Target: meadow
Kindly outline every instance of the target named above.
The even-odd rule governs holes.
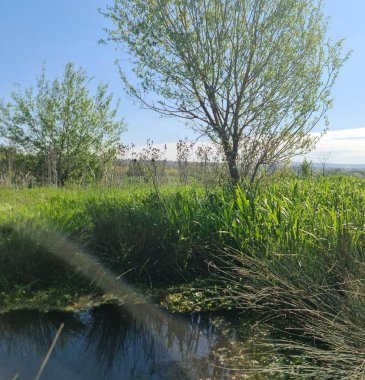
[[[302,376],[362,378],[364,369],[365,283],[365,213],[365,179],[349,177],[318,177],[300,178],[292,176],[278,180],[265,180],[255,189],[243,186],[210,188],[170,185],[155,187],[144,186],[119,188],[41,188],[17,190],[2,188],[0,192],[0,278],[1,312],[23,308],[72,310],[104,302],[126,302],[105,279],[109,276],[115,281],[131,286],[169,308],[178,311],[230,309],[256,316],[260,320],[269,321],[281,334],[275,345],[292,357],[290,368],[297,362]],[[262,341],[269,350],[273,343]]]

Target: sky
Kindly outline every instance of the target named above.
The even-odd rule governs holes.
[[[24,89],[35,83],[36,76],[40,74],[42,64],[46,62],[46,71],[49,79],[60,76],[66,63],[73,62],[78,66],[84,67],[88,75],[94,77],[94,86],[100,81],[109,83],[110,89],[121,102],[119,116],[125,120],[128,130],[121,135],[123,143],[132,143],[142,146],[148,138],[159,144],[172,143],[184,138],[194,139],[194,135],[190,129],[175,119],[163,118],[149,110],[143,110],[127,97],[122,87],[115,60],[123,57],[121,51],[116,50],[114,45],[102,45],[97,42],[106,35],[103,29],[111,25],[97,10],[103,8],[113,0],[0,0],[0,98],[8,99],[11,91],[16,87]],[[345,49],[353,51],[349,60],[343,68],[333,90],[334,106],[328,114],[330,122],[329,130],[319,143],[317,150],[308,156],[315,161],[322,155],[330,156],[329,162],[344,163],[365,164],[365,101],[365,26],[363,19],[365,12],[365,0],[326,0],[324,14],[330,18],[329,35],[335,40],[346,38]],[[319,131],[324,125],[320,125],[315,132]]]

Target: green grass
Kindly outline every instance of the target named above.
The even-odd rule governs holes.
[[[207,263],[211,258],[211,251],[220,247],[230,247],[240,251],[242,255],[256,255],[269,258],[294,254],[299,263],[304,256],[306,261],[312,260],[314,265],[318,257],[342,261],[345,267],[344,252],[355,258],[362,258],[364,253],[365,231],[365,181],[359,178],[331,178],[295,180],[291,179],[265,185],[254,194],[238,188],[234,191],[227,189],[217,189],[207,192],[197,188],[165,187],[157,193],[147,189],[37,189],[16,191],[0,190],[1,201],[0,238],[0,260],[9,269],[0,276],[0,285],[8,282],[10,286],[17,281],[24,283],[25,279],[32,279],[28,272],[33,272],[36,279],[38,265],[43,282],[52,281],[51,264],[55,259],[55,272],[59,271],[58,259],[52,257],[32,237],[34,229],[50,230],[61,234],[94,256],[104,265],[119,275],[128,272],[130,278],[156,283],[192,280],[197,277],[208,276]],[[43,265],[49,269],[49,274],[45,277]],[[32,264],[31,268],[24,264],[28,259]]]
[[[143,292],[164,299],[163,304],[175,310],[235,309],[252,312],[275,325],[284,337],[275,345],[292,357],[289,365],[298,362],[298,370],[304,377],[325,378],[362,378],[363,370],[365,296],[365,179],[329,177],[301,179],[290,178],[264,183],[255,191],[242,188],[205,190],[201,188],[168,186],[152,192],[150,188],[38,189],[14,191],[0,188],[0,277],[1,311],[22,307],[55,308],[72,310],[104,302],[116,302],[112,287],[123,280],[143,288]],[[269,350],[273,343],[262,342]],[[291,368],[277,370],[290,373]]]

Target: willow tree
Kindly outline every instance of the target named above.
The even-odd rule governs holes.
[[[76,69],[72,63],[67,63],[62,78],[51,81],[46,78],[44,68],[34,87],[27,88],[24,92],[19,90],[12,93],[10,102],[0,102],[0,135],[7,145],[14,147],[19,153],[32,158],[34,162],[33,174],[47,183],[61,186],[70,180],[79,180],[89,177],[94,178],[101,175],[106,167],[115,158],[120,141],[120,135],[125,123],[116,119],[118,106],[113,103],[113,94],[108,92],[108,85],[100,83],[97,87],[94,96],[90,94],[89,85],[90,79],[83,68]]]
[[[135,78],[131,78],[127,72],[129,66],[119,68],[126,90],[144,106],[168,116],[175,116],[185,119],[187,124],[207,136],[221,147],[227,162],[231,178],[235,183],[242,175],[254,179],[261,165],[276,163],[307,152],[314,147],[316,141],[309,133],[325,115],[331,104],[331,88],[346,57],[342,55],[342,41],[332,42],[327,36],[327,22],[324,18],[321,0],[115,0],[114,4],[106,9],[104,14],[111,19],[115,27],[108,30],[107,42],[114,41],[130,58]],[[238,162],[243,170],[239,171]]]

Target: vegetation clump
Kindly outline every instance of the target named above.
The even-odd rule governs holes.
[[[354,379],[362,377],[364,307],[364,231],[365,183],[363,179],[347,177],[292,177],[276,182],[267,181],[255,189],[243,186],[211,189],[166,186],[152,192],[147,187],[136,192],[111,188],[105,191],[98,189],[79,190],[71,189],[25,189],[15,193],[1,189],[3,199],[0,223],[0,260],[3,270],[0,276],[1,308],[3,312],[23,306],[29,308],[72,310],[106,302],[143,302],[153,299],[174,311],[231,309],[255,315],[270,323],[279,335],[275,341],[264,340],[257,342],[267,349],[280,350],[290,358],[290,365],[278,367],[277,372],[291,373],[297,361],[299,374],[320,378],[343,377],[349,372]],[[28,201],[16,204],[17,198]]]
[[[90,80],[83,68],[76,69],[72,63],[68,63],[65,67],[62,79],[57,78],[51,82],[46,77],[45,66],[36,82],[36,87],[30,87],[23,92],[19,90],[11,93],[11,101],[7,102],[0,101],[0,136],[1,140],[0,151],[0,170],[2,161],[7,164],[7,171],[33,185],[44,185],[63,186],[72,179],[80,183],[86,183],[91,179],[96,180],[101,178],[109,168],[111,163],[115,159],[120,141],[120,135],[124,127],[124,122],[116,120],[118,106],[113,107],[113,94],[108,93],[108,85],[100,83],[95,91],[95,95],[91,96],[89,88]]]

